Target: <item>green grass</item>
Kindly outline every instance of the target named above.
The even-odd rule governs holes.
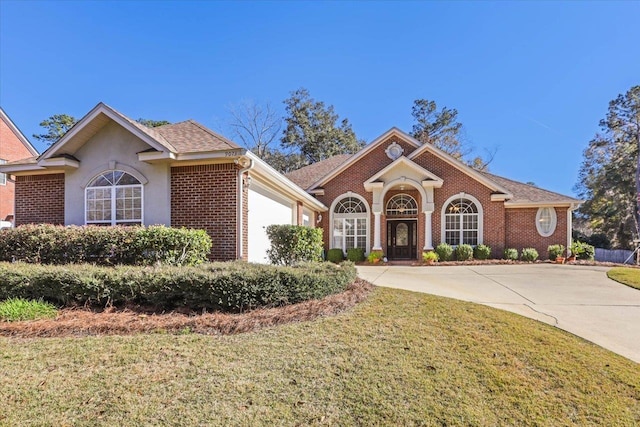
[[[0,302],[0,321],[19,321],[52,318],[56,317],[57,311],[56,307],[48,302],[29,300],[18,298],[11,298]]]
[[[631,426],[640,424],[640,371],[638,364],[555,328],[506,312],[461,301],[378,287],[368,301],[342,315],[239,335],[215,337],[194,334],[40,339],[0,338],[0,426],[182,425],[261,426],[327,425],[362,426],[462,425],[467,426],[514,425],[558,426],[569,425]]]
[[[612,269],[607,272],[608,277],[611,279],[626,285],[640,290],[640,269],[618,267]]]

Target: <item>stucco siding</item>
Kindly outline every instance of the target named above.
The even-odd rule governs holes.
[[[65,225],[81,225],[85,223],[84,209],[85,191],[86,186],[91,179],[102,172],[113,169],[136,172],[146,180],[143,186],[143,221],[145,225],[161,224],[170,225],[171,221],[170,196],[170,175],[169,166],[165,164],[151,164],[138,161],[137,153],[149,149],[148,145],[115,122],[110,122],[99,131],[73,155],[80,161],[80,167],[76,170],[68,171],[65,175]]]

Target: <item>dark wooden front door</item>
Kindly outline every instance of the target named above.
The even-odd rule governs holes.
[[[389,259],[415,259],[417,252],[417,221],[413,220],[387,220],[387,255]]]

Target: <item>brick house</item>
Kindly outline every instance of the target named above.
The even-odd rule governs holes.
[[[381,249],[389,259],[419,259],[422,251],[432,249],[441,242],[457,245],[462,243],[487,245],[492,247],[492,257],[501,257],[505,248],[534,247],[542,257],[550,244],[562,244],[569,247],[571,241],[572,213],[580,204],[579,200],[491,174],[474,170],[430,144],[423,144],[396,128],[392,128],[355,154],[336,156],[290,173],[286,176],[330,208],[318,223],[324,230],[325,248],[338,248],[363,247],[367,251]]]
[[[423,144],[396,128],[390,130],[353,155],[336,156],[283,176],[247,150],[191,120],[149,129],[101,102],[43,154],[0,165],[0,171],[15,176],[15,225],[34,223],[115,225],[120,224],[161,224],[206,229],[214,243],[211,259],[223,260],[240,259],[265,263],[269,244],[264,228],[270,224],[296,224],[323,227],[325,249],[361,247],[366,251],[381,250],[389,259],[419,259],[422,251],[432,249],[440,242],[490,245],[494,257],[501,257],[505,248],[535,247],[542,256],[550,243],[569,245],[571,236],[571,213],[581,202],[575,199],[470,168],[430,144]]]
[[[1,107],[0,109],[0,165],[30,156],[34,156],[38,154],[36,150],[9,117]],[[0,172],[0,219],[5,225],[9,222],[13,222],[14,210],[14,202],[15,184],[11,177],[6,174]]]
[[[316,216],[327,210],[324,205],[248,151],[192,120],[149,129],[101,102],[81,119],[59,140],[40,155],[29,152],[19,160],[0,166],[0,171],[15,177],[15,221],[17,226],[30,223],[46,223],[70,225],[101,225],[152,224],[205,229],[214,241],[211,259],[222,260],[241,259],[265,263],[269,243],[264,226],[271,224],[314,224]]]

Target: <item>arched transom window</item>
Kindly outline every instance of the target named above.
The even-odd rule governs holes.
[[[416,200],[412,197],[406,194],[397,194],[390,199],[387,203],[386,210],[386,215],[417,215],[418,211],[417,204]]]
[[[142,204],[143,188],[141,182],[133,176],[125,172],[116,170],[102,173],[88,183],[85,192],[85,220],[86,224],[103,225],[112,225],[125,224],[129,225],[142,224]]]
[[[349,196],[339,199],[332,212],[332,248],[340,248],[344,251],[351,248],[362,248],[367,252],[369,221],[368,209],[365,201],[356,197]]]
[[[479,222],[480,218],[478,208],[474,202],[465,198],[458,198],[450,202],[445,209],[444,219],[445,221],[445,242],[451,245],[468,244],[476,246],[479,242]]]

